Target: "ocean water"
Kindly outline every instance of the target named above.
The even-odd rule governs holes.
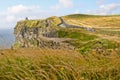
[[[0,32],[0,49],[3,48],[9,48],[13,45],[15,38],[14,37],[14,33],[13,35],[14,30],[12,29],[1,29]]]

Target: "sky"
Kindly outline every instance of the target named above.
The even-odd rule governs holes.
[[[120,14],[120,0],[1,0],[0,5],[0,30],[5,29],[13,29],[15,26],[18,20],[24,20],[27,16],[30,19],[39,19],[46,18],[52,16],[61,16],[71,14],[89,14],[102,15],[119,14]]]

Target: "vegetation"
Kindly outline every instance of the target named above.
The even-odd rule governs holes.
[[[58,34],[60,38],[68,38],[77,39],[83,41],[87,41],[92,40],[96,38],[97,38],[97,36],[88,34],[88,32],[81,29],[72,29],[66,28],[68,29],[62,28],[58,30]]]
[[[65,41],[65,42],[70,44],[76,47],[79,52],[84,54],[85,53],[89,53],[89,52],[94,50],[98,52],[99,54],[99,52],[102,53],[104,51],[109,52],[110,49],[115,49],[119,47],[119,43],[115,41],[112,41],[108,39],[97,36],[97,32],[93,33],[92,34],[84,30],[80,29],[66,29],[62,28],[58,30],[58,34],[60,38],[70,38],[74,40]]]
[[[0,56],[0,79],[3,80],[43,80],[111,80],[119,80],[120,78],[120,65],[119,67],[120,61],[120,54],[116,52],[116,53],[106,56],[101,55],[94,52],[94,53],[92,52],[91,54],[83,55],[73,51],[56,50],[46,49],[40,49],[36,48],[32,49],[25,48],[27,49],[11,50],[4,50],[0,51],[1,55]]]
[[[52,25],[49,26],[53,27],[57,27],[57,25],[61,23],[61,19],[60,21],[59,17],[53,16],[46,19],[50,21],[48,22]]]
[[[75,51],[69,50],[47,49],[49,48],[37,48],[37,45],[38,44],[37,40],[33,40],[35,41],[30,40],[30,43],[34,44],[36,47],[32,48],[26,48],[12,49],[14,48],[4,50],[0,50],[0,80],[119,80],[120,78],[120,37],[120,26],[119,23],[120,19],[120,15],[106,16],[90,15],[76,14],[78,15],[73,15],[63,16],[63,17],[67,23],[82,26],[89,27],[94,26],[95,30],[95,32],[88,32],[85,30],[77,28],[78,29],[68,28],[55,28],[55,30],[57,30],[59,39],[60,38],[70,38],[70,40],[63,41],[70,44],[76,48]],[[45,20],[39,21],[41,20],[24,20],[26,21],[21,21],[16,25],[17,30],[20,30],[21,26],[30,27],[30,28],[35,27],[45,27]],[[51,17],[47,19],[49,23],[53,23],[49,26],[55,27],[60,23],[61,23],[58,17]],[[19,43],[15,43],[15,46],[18,47],[21,45]],[[110,28],[107,27],[112,27]]]
[[[28,19],[19,21],[18,23],[17,21],[17,25],[15,27],[15,33],[19,31],[24,27],[29,28],[36,28],[37,27],[42,28],[46,28],[48,26],[52,28],[50,29],[56,28],[59,23],[60,25],[61,21],[58,17],[54,16],[52,17],[50,17],[46,19],[41,20],[43,19],[39,20],[30,20]]]
[[[108,29],[104,28],[100,28],[102,29],[96,29],[96,33],[102,34],[103,35],[116,36],[120,37],[120,28],[115,28],[117,29],[111,28],[106,28]]]
[[[73,15],[63,16],[64,20],[68,22],[67,23],[81,26],[87,27],[102,28],[120,28],[119,22],[120,20],[120,15],[111,15],[107,16],[93,15],[78,14]]]
[[[14,48],[18,48],[22,45],[20,43],[16,42],[14,44]]]
[[[16,27],[20,28],[18,27],[24,27],[22,26],[29,27],[45,27],[46,25],[46,24],[45,20],[25,20],[23,21],[19,21],[16,26]]]

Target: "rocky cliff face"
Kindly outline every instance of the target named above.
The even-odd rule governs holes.
[[[49,40],[42,38],[45,37],[57,37],[57,32],[53,28],[52,26],[54,22],[52,21],[54,20],[48,19],[44,20],[29,20],[19,21],[15,27],[14,32],[16,40],[15,42],[15,46],[18,47],[38,47],[53,46],[57,44],[53,44],[53,42]],[[55,23],[54,26],[56,25]],[[56,16],[55,18],[57,18]]]
[[[42,48],[46,47],[56,49],[64,48],[63,49],[67,48],[71,48],[74,49],[74,48],[65,43],[61,42],[67,39],[62,39],[62,40],[58,38],[58,36],[57,29],[56,29],[61,22],[61,20],[57,17],[51,17],[43,20],[29,20],[19,21],[15,27],[14,31],[15,37],[16,38],[15,41],[14,47],[23,47],[21,48],[28,47],[40,47]]]

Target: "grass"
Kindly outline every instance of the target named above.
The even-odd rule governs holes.
[[[15,29],[18,30],[22,28],[23,26],[26,27],[33,28],[31,27],[36,27],[45,28],[46,26],[46,21],[44,20],[25,20],[17,22]]]
[[[102,16],[98,15],[92,15],[78,14],[73,14],[75,15],[71,15],[63,16],[64,19],[67,23],[80,26],[87,27],[102,28],[120,28],[119,22],[120,20],[120,15],[114,15],[104,16],[100,15]]]
[[[34,28],[38,27],[41,28],[45,28],[46,26],[46,20],[23,20],[18,22],[16,23],[18,24],[16,24],[14,33],[16,34],[19,30],[20,32],[23,27],[30,28]]]
[[[83,54],[87,54],[91,51],[95,50],[96,52],[101,53],[104,51],[108,53],[109,53],[109,50],[111,50],[115,49],[119,47],[119,43],[115,41],[111,40],[105,38],[105,39],[100,37],[95,34],[99,32],[97,32],[93,33],[92,34],[84,30],[80,29],[66,29],[62,28],[58,30],[58,34],[60,38],[70,38],[73,40],[66,41],[64,42],[68,43],[73,46],[76,47],[77,51]],[[101,33],[99,31],[100,34],[103,33],[102,30]],[[103,36],[105,35],[103,34],[102,34]]]
[[[59,18],[55,16],[51,17],[50,17],[46,19],[42,19],[38,20],[40,19],[36,20],[22,20],[18,22],[17,23],[15,27],[15,33],[16,33],[22,29],[23,27],[30,28],[46,28],[47,26],[47,22],[46,21],[48,20],[49,27],[52,28],[56,28],[58,24],[62,23],[61,22]]]
[[[58,36],[61,38],[70,38],[79,40],[83,41],[87,41],[92,40],[96,38],[97,38],[97,36],[88,34],[89,33],[81,29],[72,29],[66,28],[68,29],[62,28],[58,30]]]
[[[79,49],[77,50],[81,53],[85,54],[85,53],[89,54],[89,52],[94,50],[98,53],[104,53],[105,50],[105,53],[109,53],[109,50],[111,50],[115,49],[119,47],[119,44],[115,42],[110,41],[106,39],[100,39],[98,40],[90,41],[84,44],[82,44],[79,48],[78,46]]]
[[[51,24],[51,27],[57,27],[57,25],[61,23],[61,19],[60,21],[59,17],[53,16],[46,19],[49,20]]]
[[[72,51],[57,50],[47,49],[43,49],[35,48],[33,49],[29,48],[25,48],[27,49],[9,50],[4,50],[0,51],[1,54],[2,52],[2,55],[0,55],[0,79],[3,80],[111,80],[119,80],[120,78],[120,65],[119,67],[120,61],[120,55],[119,53],[115,53],[108,56],[104,56],[99,54],[94,53],[87,55],[82,55],[76,52]]]
[[[96,29],[96,33],[103,34],[103,35],[116,36],[120,37],[120,29],[118,28],[116,29],[112,28],[108,29],[102,28],[100,29]]]

